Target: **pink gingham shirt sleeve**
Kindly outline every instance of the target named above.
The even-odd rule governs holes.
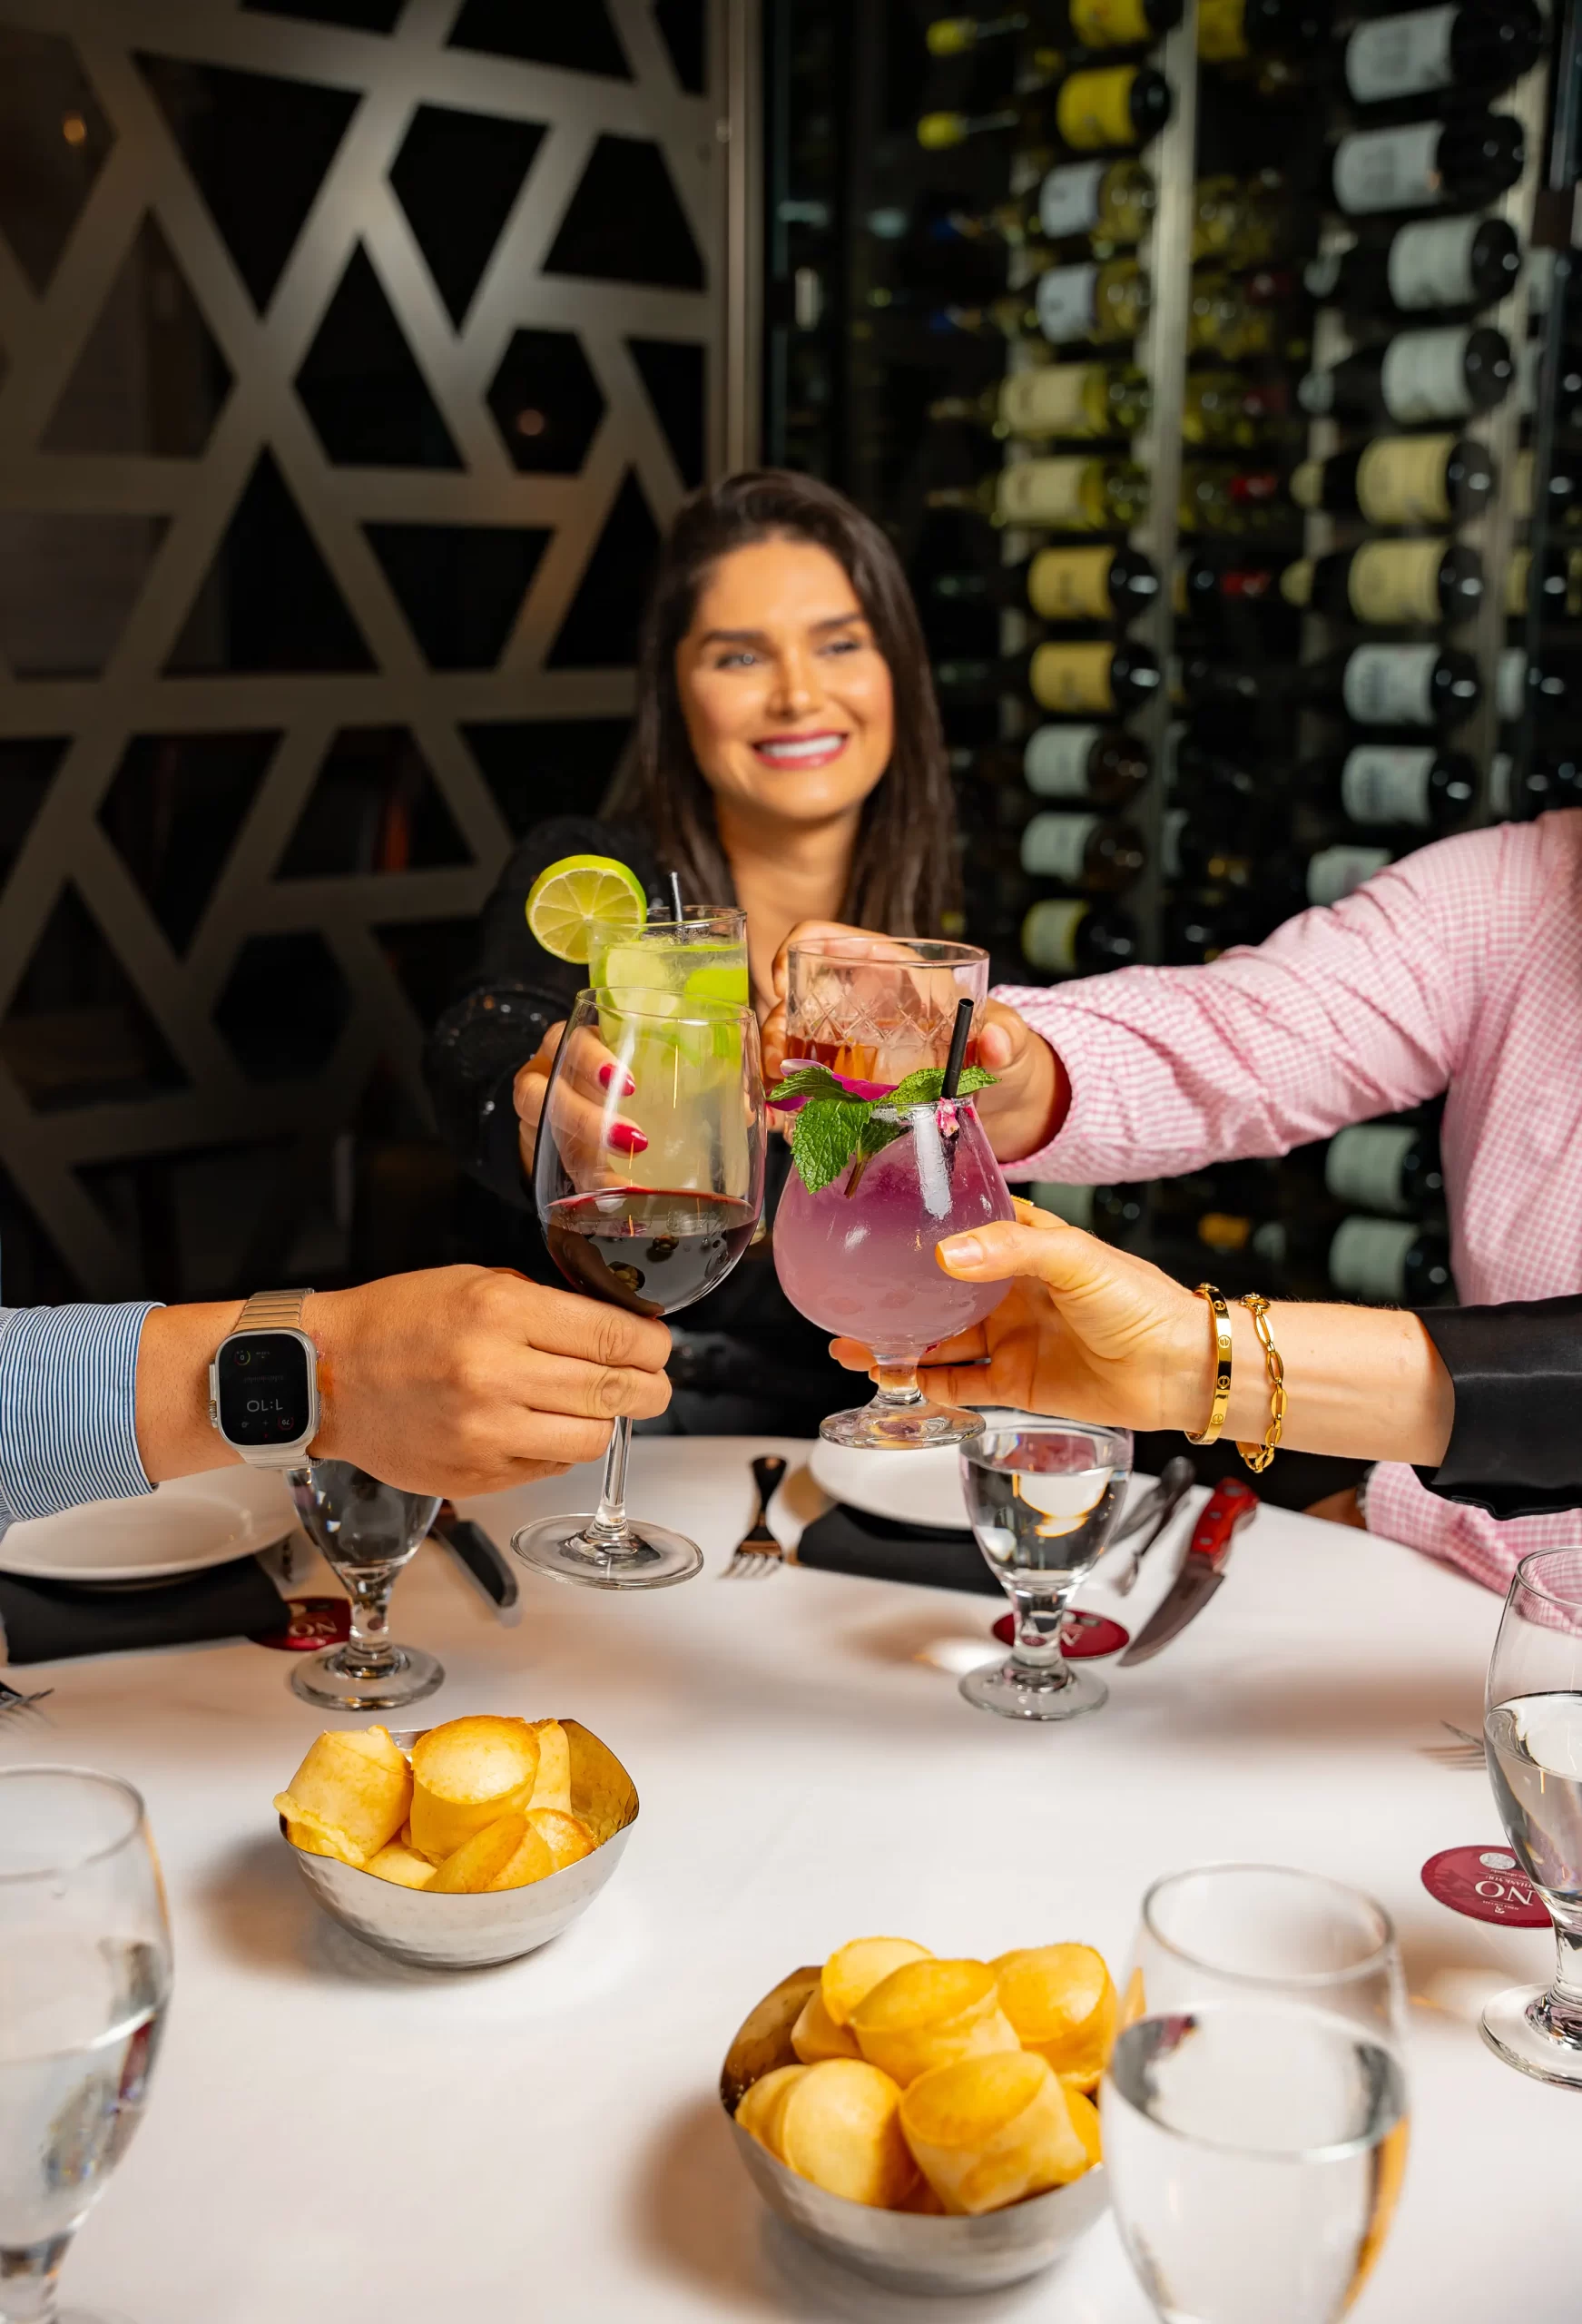
[[[1005,1166],[1007,1177],[1099,1184],[1184,1174],[1221,1159],[1282,1154],[1348,1124],[1401,1110],[1441,1090],[1456,1068],[1476,998],[1480,871],[1495,832],[1479,832],[1426,848],[1383,872],[1338,905],[1304,911],[1256,948],[1236,948],[1205,967],[1130,969],[1056,988],[999,987],[995,997],[1017,1009],[1058,1054],[1072,1087],[1070,1110],[1058,1134],[1037,1152]]]
[[[1259,947],[1240,949],[1204,968],[1130,970],[1053,989],[998,990],[1059,1054],[1071,1084],[1071,1108],[1057,1137],[1007,1170],[1011,1177],[1100,1184],[1177,1174],[1237,1157],[1272,1156],[1452,1088],[1444,1143],[1459,1289],[1474,1301],[1550,1295],[1582,1288],[1582,1167],[1571,1126],[1582,1066],[1574,1000],[1582,990],[1582,815],[1568,813],[1465,834],[1415,852],[1334,907],[1304,912]],[[1408,1466],[1384,1462],[1371,1472],[1366,1505],[1369,1530],[1418,1548],[1503,1592],[1519,1558],[1538,1548],[1582,1545],[1582,1511],[1503,1520],[1430,1493]]]

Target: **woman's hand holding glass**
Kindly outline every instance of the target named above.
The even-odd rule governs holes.
[[[610,1183],[608,1147],[624,1134],[626,1154],[642,1154],[649,1140],[635,1120],[607,1120],[612,1088],[629,1097],[636,1092],[632,1076],[589,1027],[582,1027],[575,1036],[576,1046],[555,1092],[555,1132],[563,1159],[585,1188]],[[525,1180],[532,1181],[546,1094],[566,1027],[565,1019],[550,1028],[534,1058],[518,1070],[514,1083],[514,1102],[518,1119],[518,1142]]]

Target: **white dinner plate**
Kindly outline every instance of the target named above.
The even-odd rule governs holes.
[[[42,1580],[110,1584],[160,1581],[201,1571],[270,1546],[293,1530],[297,1519],[281,1475],[240,1466],[161,1484],[152,1495],[95,1502],[45,1518],[15,1523],[0,1539],[0,1571]]]
[[[960,1483],[957,1447],[946,1446],[912,1451],[870,1450],[838,1445],[819,1438],[813,1448],[809,1465],[815,1482],[833,1500],[898,1522],[969,1531]]]

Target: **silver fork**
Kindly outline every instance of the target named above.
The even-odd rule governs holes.
[[[1487,1765],[1484,1745],[1480,1740],[1451,1723],[1441,1719],[1440,1726],[1454,1740],[1445,1744],[1433,1744],[1419,1747],[1420,1755],[1449,1769],[1463,1770],[1482,1769]]]
[[[48,1699],[54,1690],[50,1688],[33,1694],[23,1693],[0,1680],[0,1719],[12,1714],[43,1717],[36,1709],[36,1706]]]
[[[1111,1586],[1118,1595],[1129,1594],[1137,1581],[1141,1561],[1162,1536],[1196,1479],[1195,1465],[1184,1456],[1174,1456],[1166,1462],[1154,1493],[1149,1497],[1140,1527],[1127,1529],[1135,1537],[1128,1566],[1113,1579]]]
[[[758,1456],[751,1464],[759,1498],[754,1521],[722,1571],[722,1578],[763,1578],[784,1560],[784,1548],[768,1526],[766,1511],[786,1472],[787,1462],[781,1456]]]

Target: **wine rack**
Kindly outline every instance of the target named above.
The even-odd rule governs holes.
[[[1578,11],[1546,15],[1535,61],[1499,82],[1355,92],[1351,30],[1409,12],[1393,0],[1264,6],[1257,23],[1278,33],[1237,62],[1237,0],[1154,0],[1145,16],[1163,36],[1100,49],[1125,18],[1140,33],[1138,0],[999,0],[942,28],[946,0],[840,12],[823,0],[768,0],[772,75],[816,47],[819,136],[804,139],[771,94],[771,150],[819,153],[820,186],[771,162],[771,356],[766,453],[831,477],[887,526],[906,557],[929,631],[962,793],[968,933],[988,945],[997,980],[1028,983],[1138,962],[1191,964],[1343,893],[1376,867],[1449,832],[1582,799],[1582,766],[1551,763],[1531,677],[1567,645],[1542,583],[1557,544],[1573,551],[1572,644],[1582,595],[1582,529],[1567,534],[1548,479],[1578,468],[1566,431],[1582,416],[1582,356],[1566,354],[1578,110]],[[1449,1294],[1432,1106],[1288,1157],[1145,1186],[1044,1190],[1052,1206],[1184,1273],[1244,1288],[1422,1300]],[[1089,151],[1065,133],[1057,97],[1070,75],[1124,65],[1164,75],[1169,119],[1094,155],[1139,161],[1154,187],[1146,230],[1039,235],[1040,186]],[[1519,124],[1520,169],[1374,214],[1330,177],[1338,139],[1440,121],[1448,141],[1493,112]],[[1423,215],[1503,221],[1525,261],[1498,295],[1362,297],[1385,242]],[[1018,576],[1049,550],[1071,566],[1077,544],[1126,545],[1157,576],[1151,603],[1110,583],[1110,608],[1030,605]],[[1049,366],[1115,366],[1105,392],[1141,372],[1148,406],[1125,432],[1076,423],[1033,431],[1031,404],[1061,410]],[[1345,498],[1344,464],[1360,445],[1402,436],[1396,464],[1421,478],[1436,430],[1446,438],[1439,515],[1415,486],[1394,510]],[[1084,257],[1123,276],[1135,258],[1152,290],[1135,330],[1118,336],[1096,276],[1088,329],[1051,278]],[[1445,390],[1449,332],[1494,330],[1518,359],[1522,391]],[[1119,739],[1121,763],[1076,773],[1088,720]],[[1530,324],[1528,252],[1551,252],[1547,326]],[[1118,647],[1101,708],[1083,694],[1107,638]],[[1415,597],[1376,592],[1410,550]],[[1531,555],[1525,610],[1507,586],[1522,551]],[[817,413],[789,389],[799,366],[820,388]],[[1410,356],[1436,388],[1396,394]],[[1372,351],[1420,335],[1388,376]],[[1048,638],[1063,692],[1030,659]],[[1104,513],[1076,499],[1076,458]],[[929,272],[943,251],[973,282]],[[1141,511],[1127,497],[1135,468],[1148,482]]]

